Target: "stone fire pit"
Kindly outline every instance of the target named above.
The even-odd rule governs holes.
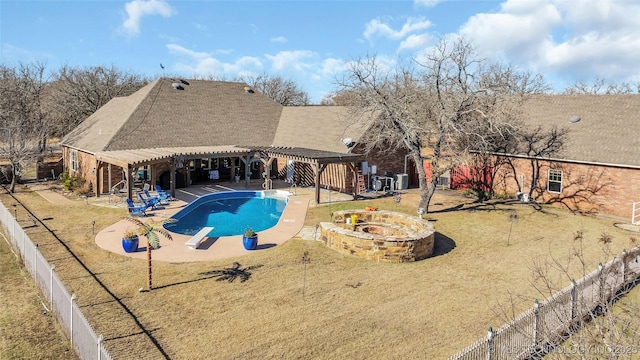
[[[434,227],[428,221],[401,213],[386,211],[347,210],[334,212],[332,222],[320,222],[321,240],[329,247],[340,252],[361,257],[370,260],[382,262],[410,262],[426,258],[432,254],[434,245]],[[352,220],[354,215],[357,220],[354,224]]]

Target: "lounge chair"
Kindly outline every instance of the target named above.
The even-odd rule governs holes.
[[[143,204],[141,205],[135,205],[131,199],[127,198],[126,201],[131,215],[138,215],[147,216],[146,212],[147,206]]]
[[[147,208],[150,208],[154,210],[158,209],[158,207],[160,200],[159,198],[151,197],[149,197],[145,198],[145,197],[142,193],[138,193],[140,200],[144,203]]]
[[[155,185],[155,190],[158,195],[159,197],[160,195],[161,200],[165,200],[170,201],[173,199],[170,193],[170,191],[163,190],[160,185]]]

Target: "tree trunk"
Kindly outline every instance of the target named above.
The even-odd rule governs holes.
[[[152,265],[151,246],[149,240],[147,239],[146,251],[147,259],[147,282],[148,290],[152,290]]]
[[[14,193],[15,192],[15,188],[17,181],[17,177],[18,167],[14,162],[11,167],[11,181],[9,189],[10,193]]]

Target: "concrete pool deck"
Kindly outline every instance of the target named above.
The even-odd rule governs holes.
[[[245,255],[259,251],[263,251],[283,243],[294,237],[302,230],[308,207],[313,201],[313,189],[301,188],[293,190],[288,202],[279,221],[276,226],[258,233],[258,249],[249,251],[244,249],[241,235],[206,239],[200,245],[197,249],[191,249],[185,244],[192,236],[171,233],[174,240],[160,239],[160,248],[153,250],[153,260],[171,262],[188,262],[205,261],[229,258]],[[227,183],[199,185],[176,190],[176,196],[178,200],[172,201],[163,208],[147,212],[148,216],[140,218],[145,221],[169,218],[188,203],[205,194],[222,191],[237,190],[245,190],[244,186],[240,187],[231,185]],[[101,248],[117,254],[134,258],[146,259],[146,239],[141,236],[138,251],[133,253],[125,253],[121,244],[122,234],[128,229],[134,228],[135,224],[126,220],[122,220],[100,231],[95,238],[96,244]],[[347,200],[351,197],[333,191],[329,196],[333,196],[332,201]],[[279,190],[290,191],[285,186]]]

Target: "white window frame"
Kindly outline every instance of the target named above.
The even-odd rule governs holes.
[[[547,182],[547,191],[553,193],[562,193],[562,189],[563,171],[560,169],[549,169],[548,171]],[[550,189],[552,184],[559,184],[559,189],[558,191]]]
[[[70,152],[70,168],[71,170],[76,172],[79,171],[78,152],[76,149],[71,149]]]

